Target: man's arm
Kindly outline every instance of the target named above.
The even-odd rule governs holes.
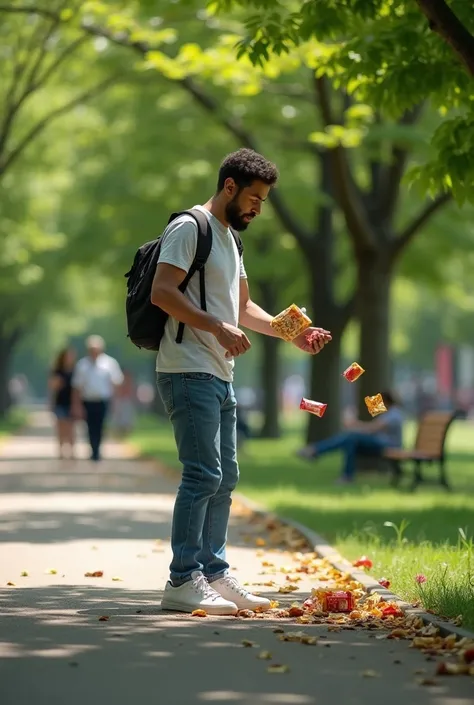
[[[273,317],[251,300],[250,296],[248,283],[247,279],[242,277],[240,281],[239,314],[239,324],[249,329],[262,334],[274,337],[280,337],[269,324]],[[331,336],[329,332],[320,328],[309,328],[300,335],[295,338],[292,343],[301,350],[310,354],[315,354],[321,351],[326,343],[331,340]],[[309,343],[306,337],[308,332],[317,331],[316,337]]]
[[[239,324],[255,332],[274,337],[280,337],[269,324],[273,317],[251,300],[249,291],[248,280],[245,278],[240,278],[239,313]]]
[[[188,272],[173,265],[159,262],[152,285],[151,301],[154,305],[158,306],[172,317],[188,326],[217,335],[221,322],[214,316],[198,308],[178,289]]]

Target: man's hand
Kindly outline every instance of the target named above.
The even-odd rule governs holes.
[[[226,358],[238,357],[250,349],[251,344],[245,333],[238,328],[230,324],[224,322],[219,324],[215,336],[220,345],[226,349]]]
[[[301,334],[295,338],[292,342],[298,349],[313,355],[319,353],[327,343],[331,341],[332,337],[329,331],[321,328],[310,327]]]

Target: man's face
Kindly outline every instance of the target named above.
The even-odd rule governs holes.
[[[95,346],[89,346],[88,351],[89,356],[94,360],[97,359],[102,352],[102,349],[98,346],[93,345]]]
[[[266,199],[271,187],[258,180],[254,181],[250,186],[244,187],[239,190],[233,179],[230,178],[225,181],[224,189],[225,193],[229,200],[226,206],[226,217],[231,227],[238,231],[245,231],[253,218],[259,215],[261,211],[262,204]]]

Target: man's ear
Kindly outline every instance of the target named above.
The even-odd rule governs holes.
[[[224,191],[227,196],[232,197],[234,196],[237,190],[237,186],[233,178],[229,177],[225,180],[224,185]]]

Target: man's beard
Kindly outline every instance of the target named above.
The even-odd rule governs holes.
[[[231,228],[232,228],[240,232],[246,230],[250,222],[243,219],[247,217],[253,219],[254,214],[250,213],[241,213],[237,200],[238,194],[227,204],[225,214]]]

